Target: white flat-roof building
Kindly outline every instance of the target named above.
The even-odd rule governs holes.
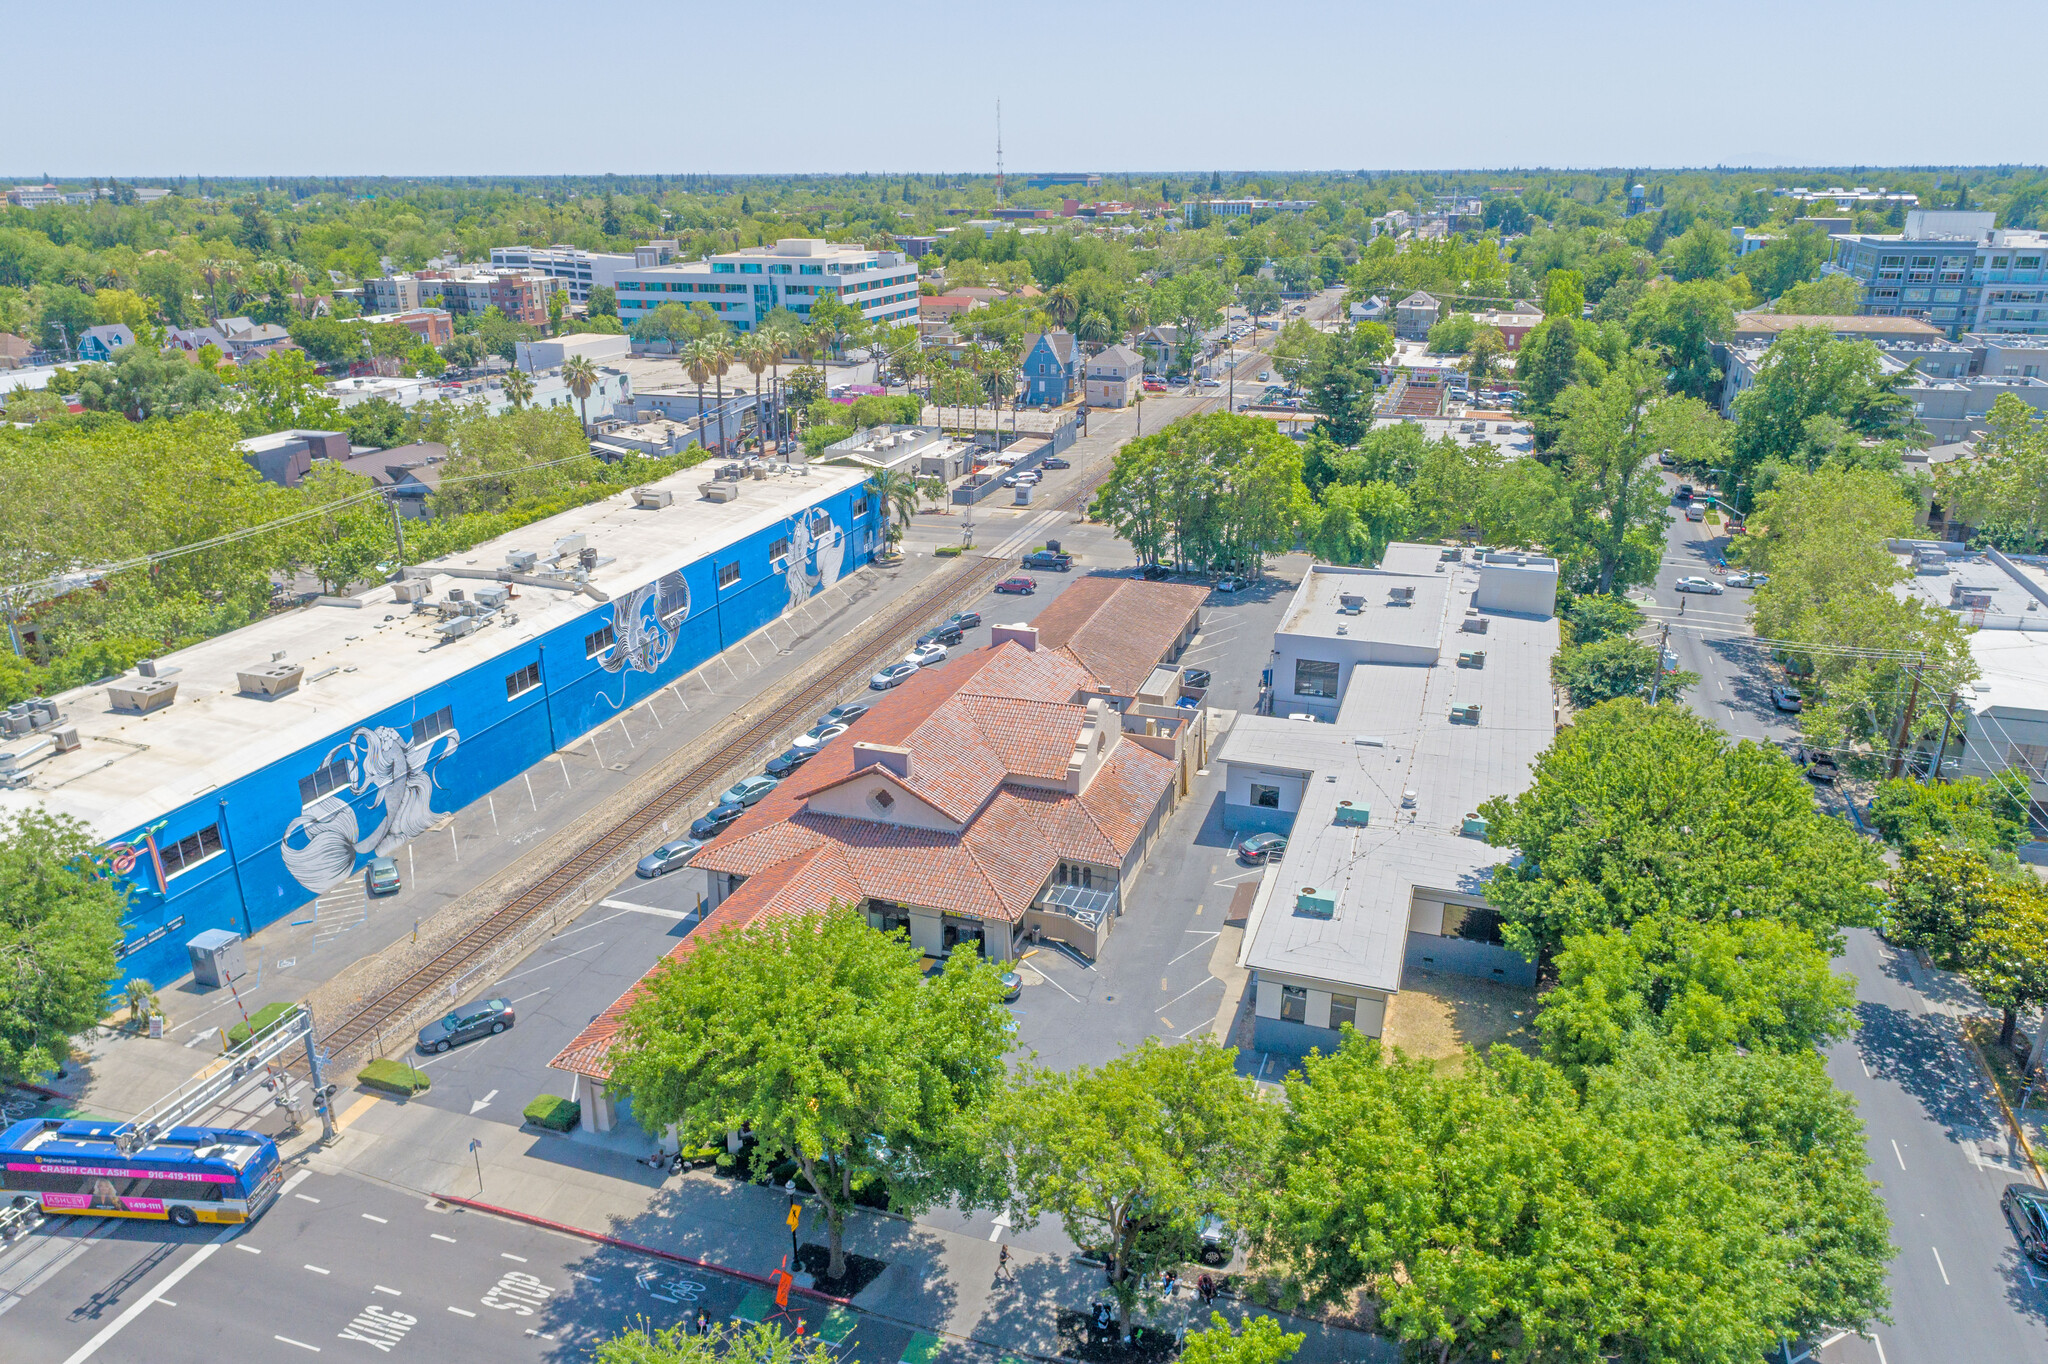
[[[705,304],[737,331],[750,331],[778,306],[805,317],[819,297],[834,296],[870,321],[915,321],[918,314],[918,267],[900,251],[873,251],[858,245],[799,238],[685,262],[620,271],[617,283],[621,320],[629,325],[666,303]]]
[[[619,271],[633,269],[633,257],[612,251],[585,251],[581,246],[493,246],[491,250],[491,264],[538,271],[552,279],[558,279],[569,292],[569,297],[579,303],[589,303],[591,289],[610,289],[618,287]]]
[[[1486,798],[1519,792],[1557,726],[1548,667],[1558,645],[1555,560],[1532,554],[1489,554],[1479,564],[1434,546],[1394,544],[1376,569],[1315,566],[1303,580],[1274,639],[1271,715],[1239,716],[1220,750],[1227,771],[1224,823],[1231,830],[1285,832],[1290,842],[1282,861],[1268,864],[1251,906],[1239,962],[1253,973],[1255,1046],[1288,1054],[1335,1047],[1342,1022],[1376,1036],[1407,965],[1531,985],[1535,966],[1501,944],[1482,890],[1504,855],[1487,844],[1475,811]]]

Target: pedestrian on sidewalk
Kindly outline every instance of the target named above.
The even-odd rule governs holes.
[[[1213,1306],[1216,1289],[1215,1284],[1211,1276],[1205,1273],[1199,1277],[1197,1287],[1198,1296],[1206,1308]]]
[[[1014,1271],[1010,1268],[1011,1255],[1006,1243],[1000,1247],[997,1274],[998,1279],[1005,1279],[1014,1280]]]
[[[695,1320],[697,1334],[701,1336],[708,1336],[711,1328],[711,1322],[707,1310],[700,1307],[697,1312]]]
[[[1162,1290],[1163,1296],[1170,1300],[1175,1296],[1178,1280],[1177,1272],[1170,1268],[1163,1273]]]

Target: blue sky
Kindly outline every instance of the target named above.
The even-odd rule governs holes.
[[[2034,88],[2040,38],[2022,39],[2019,15],[1897,0],[1732,0],[1711,4],[1467,0],[1464,4],[1054,0],[1031,4],[823,3],[609,4],[355,0],[343,6],[110,0],[87,6],[18,0],[8,7],[8,76],[0,85],[0,172],[8,175],[331,174],[993,170],[996,99],[1003,100],[1006,161],[1011,171],[1582,166],[1986,164],[2043,158],[2038,120],[1986,111]]]

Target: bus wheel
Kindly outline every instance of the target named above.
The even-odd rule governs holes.
[[[195,1213],[189,1208],[180,1206],[171,1208],[168,1215],[171,1222],[181,1227],[189,1228],[197,1225],[198,1220]]]

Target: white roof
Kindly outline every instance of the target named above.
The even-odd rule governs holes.
[[[1375,578],[1411,579],[1418,590],[1413,614],[1439,642],[1439,659],[1431,666],[1360,663],[1352,672],[1333,725],[1245,715],[1235,722],[1222,748],[1222,761],[1311,774],[1270,894],[1249,927],[1242,962],[1253,969],[1383,992],[1399,990],[1412,897],[1419,891],[1476,897],[1505,853],[1461,832],[1464,817],[1489,797],[1514,794],[1528,786],[1531,764],[1553,739],[1555,727],[1549,665],[1559,643],[1558,621],[1490,611],[1484,636],[1459,629],[1479,576],[1468,564],[1438,576],[1434,546],[1394,545]],[[1349,620],[1354,633],[1385,621],[1407,642],[1419,632],[1398,612],[1370,608]],[[1296,896],[1307,887],[1337,902],[1332,918],[1297,913]],[[1370,808],[1364,827],[1335,823],[1340,801]],[[1450,710],[1478,703],[1480,723],[1453,723]],[[1460,652],[1484,650],[1483,667],[1458,667]],[[1407,790],[1416,792],[1414,808],[1401,808]]]
[[[1981,675],[1968,708],[1976,715],[2013,719],[2048,720],[2048,631],[1984,630],[1970,636],[1971,651]]]
[[[521,584],[504,623],[452,641],[439,638],[433,614],[414,615],[385,584],[346,600],[360,605],[313,605],[281,614],[157,659],[159,676],[176,667],[177,699],[170,707],[145,715],[111,709],[104,684],[77,689],[58,696],[63,723],[77,726],[82,748],[32,767],[33,781],[25,788],[0,792],[0,809],[40,806],[82,819],[102,838],[116,836],[198,796],[313,744],[356,720],[394,705],[591,611],[597,603],[579,592]],[[497,571],[513,550],[532,549],[545,556],[557,539],[580,532],[605,559],[588,577],[592,586],[614,598],[794,514],[804,506],[866,479],[866,470],[813,467],[805,478],[784,474],[742,482],[737,500],[714,504],[696,493],[710,471],[701,465],[648,485],[675,493],[672,507],[640,510],[629,492],[562,513],[423,566]],[[237,672],[267,664],[276,652],[306,671],[298,690],[267,700],[241,695]],[[487,585],[445,576],[435,582],[435,592]]]

